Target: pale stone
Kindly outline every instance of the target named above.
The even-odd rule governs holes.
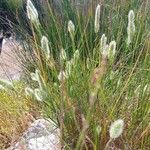
[[[23,135],[20,139],[15,145],[7,149],[10,150],[61,150],[59,135],[60,137],[60,130],[58,129],[53,121],[49,119],[47,120],[43,119],[39,119],[35,121],[34,121],[28,129]]]

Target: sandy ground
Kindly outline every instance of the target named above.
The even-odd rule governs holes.
[[[21,68],[19,63],[19,59],[18,59],[16,54],[21,50],[20,46],[19,45],[16,41],[12,40],[8,40],[8,39],[3,41],[2,51],[0,57],[0,78],[5,79],[12,80],[16,80],[20,78],[21,72]]]

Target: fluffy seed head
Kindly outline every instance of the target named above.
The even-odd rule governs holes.
[[[116,42],[115,41],[111,41],[109,45],[109,51],[108,58],[111,59],[113,58],[116,52]]]
[[[31,73],[30,76],[31,74],[31,79],[34,81],[38,81],[39,80],[36,73]]]
[[[72,63],[72,61],[67,61],[66,64],[66,75],[69,76],[71,75]]]
[[[108,57],[109,51],[109,45],[107,43],[103,49],[102,54],[102,55],[104,58]]]
[[[87,57],[86,62],[87,69],[90,69],[90,59],[88,58]]]
[[[133,10],[130,10],[128,16],[128,20],[131,24],[131,22],[134,23],[135,15]]]
[[[68,30],[72,38],[73,38],[75,30],[75,26],[73,22],[70,20],[68,23]]]
[[[27,11],[27,15],[30,20],[34,23],[37,23],[38,21],[38,13],[36,9],[31,1],[32,0],[27,0],[27,6],[26,7]]]
[[[60,71],[59,75],[58,76],[58,80],[61,81],[62,81],[68,78],[67,74],[63,71]]]
[[[146,84],[143,89],[143,97],[145,94],[149,94],[150,92],[150,84]]]
[[[34,90],[34,94],[36,99],[38,100],[36,101],[42,101],[40,102],[44,101],[47,95],[46,92],[39,88],[38,88]]]
[[[74,53],[74,58],[75,60],[79,59],[79,50],[76,50]]]
[[[62,48],[60,52],[60,60],[62,61],[67,59],[67,56],[65,50]]]
[[[101,47],[102,49],[106,46],[107,40],[107,38],[104,33],[101,38]]]
[[[44,53],[47,61],[50,57],[50,51],[49,46],[49,42],[46,36],[43,36],[41,40],[41,47],[44,52]]]
[[[108,47],[107,46],[107,38],[104,33],[101,38],[101,49],[100,50],[102,55],[107,56]]]
[[[128,16],[128,23],[127,32],[128,36],[127,41],[127,45],[129,45],[132,41],[133,37],[135,33],[135,21],[134,23],[135,19],[135,16],[133,10],[130,10]]]
[[[110,136],[111,139],[115,139],[119,137],[122,133],[124,128],[124,121],[121,119],[119,119],[117,120],[111,124],[109,132]]]
[[[96,128],[96,131],[98,135],[99,135],[102,129],[100,125],[99,124]]]
[[[97,8],[96,6],[95,17],[95,33],[98,33],[100,26],[100,5],[98,4]]]
[[[14,90],[14,88],[13,83],[7,80],[1,79],[0,80],[0,84],[1,88],[7,88],[13,90]]]
[[[4,90],[5,89],[4,86],[0,85],[0,90]]]
[[[34,81],[39,81],[40,77],[40,73],[39,70],[36,69],[35,73],[32,72],[30,75],[31,75],[31,79]]]
[[[31,74],[31,79],[38,82],[40,88],[43,89],[44,85],[44,83],[41,77],[40,71],[36,69],[35,73],[31,73],[30,76]]]
[[[78,61],[80,55],[79,54],[79,50],[76,50],[74,53],[72,60],[71,60],[73,65],[76,65]]]
[[[28,96],[33,96],[34,94],[33,88],[32,90],[30,87],[26,87],[25,90],[25,94]]]

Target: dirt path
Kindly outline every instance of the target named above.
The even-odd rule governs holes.
[[[2,48],[2,52],[0,56],[0,78],[11,80],[16,80],[20,78],[21,72],[21,68],[16,54],[17,54],[21,49],[19,45],[16,41],[10,40],[6,39],[8,40],[4,40]]]

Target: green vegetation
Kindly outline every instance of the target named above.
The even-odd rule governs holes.
[[[149,125],[150,102],[150,37],[149,33],[150,29],[150,1],[133,0],[115,1],[113,2],[109,0],[101,3],[100,10],[99,31],[95,34],[95,12],[98,2],[90,2],[82,6],[82,4],[76,7],[73,3],[68,0],[62,1],[61,5],[56,5],[50,1],[43,1],[43,6],[39,3],[34,3],[36,9],[29,3],[26,16],[27,15],[29,19],[30,29],[33,32],[29,34],[23,25],[16,28],[20,31],[24,30],[26,34],[23,39],[30,45],[28,47],[24,47],[24,51],[30,52],[34,53],[34,66],[29,66],[29,62],[26,68],[29,72],[31,68],[35,70],[31,75],[30,86],[26,88],[26,94],[32,99],[37,99],[39,104],[44,106],[42,110],[45,116],[54,120],[61,131],[61,141],[65,149],[87,149],[91,150],[108,149],[113,146],[122,149],[149,149],[150,140],[149,136],[150,124]],[[120,129],[124,121],[123,132],[116,138],[111,138],[109,132],[111,123],[122,118]],[[133,10],[133,14],[128,15],[130,10]],[[107,36],[107,45],[105,42]],[[24,56],[27,60],[30,58]]]

